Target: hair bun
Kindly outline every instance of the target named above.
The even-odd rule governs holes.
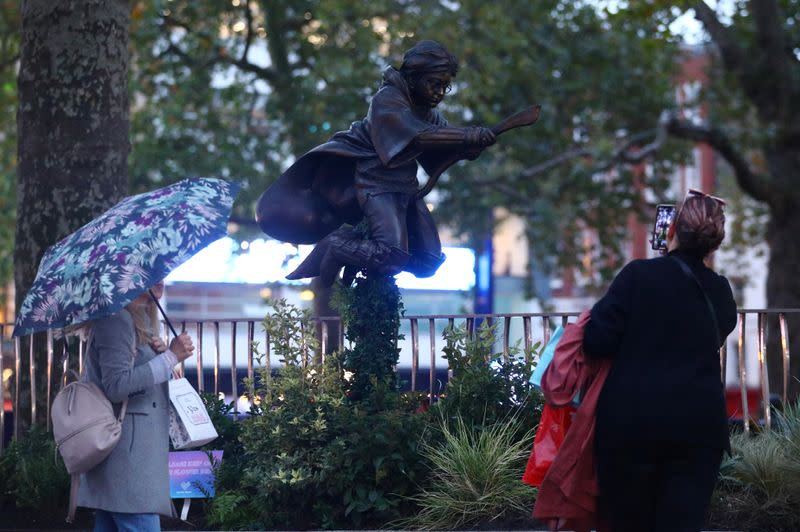
[[[717,201],[709,197],[694,196],[687,198],[679,210],[678,216],[675,222],[679,248],[703,256],[717,249],[723,240],[725,235],[724,225],[725,219],[722,205]]]

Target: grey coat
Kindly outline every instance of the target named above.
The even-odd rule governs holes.
[[[176,516],[170,497],[168,469],[169,435],[168,383],[154,384],[154,376],[146,363],[156,355],[149,345],[137,345],[133,319],[126,309],[118,313],[95,322],[91,342],[87,352],[86,378],[101,387],[118,411],[124,398],[129,398],[120,441],[107,459],[81,477],[78,501],[79,506],[115,512],[136,513],[153,513]]]

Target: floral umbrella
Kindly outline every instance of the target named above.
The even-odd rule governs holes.
[[[126,198],[103,214],[48,249],[41,261],[36,277],[19,310],[13,335],[19,336],[80,323],[112,314],[118,311],[201,249],[227,234],[227,224],[234,199],[240,187],[236,184],[213,178],[190,178],[160,189]]]

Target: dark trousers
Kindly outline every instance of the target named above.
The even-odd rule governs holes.
[[[720,449],[665,445],[647,448],[597,449],[598,480],[600,491],[600,513],[611,526],[612,532],[697,532],[703,528],[708,505],[717,480],[722,454]]]
[[[434,274],[443,261],[440,239],[434,220],[424,201],[407,194],[386,192],[382,193],[372,193],[358,190],[358,199],[369,227],[370,239],[376,243],[408,253],[410,256],[402,266],[406,270],[418,277],[427,277]]]

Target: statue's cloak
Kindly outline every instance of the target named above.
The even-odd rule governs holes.
[[[382,85],[372,99],[366,118],[352,124],[349,130],[336,133],[329,141],[312,149],[297,160],[258,199],[256,218],[262,230],[270,236],[279,240],[299,244],[315,243],[344,223],[355,224],[363,217],[356,195],[357,187],[374,193],[389,192],[417,193],[417,162],[431,178],[437,177],[448,167],[463,157],[461,150],[447,149],[423,152],[413,140],[421,133],[448,124],[436,109],[420,109],[413,104],[406,81],[396,69],[390,67],[385,70]]]

